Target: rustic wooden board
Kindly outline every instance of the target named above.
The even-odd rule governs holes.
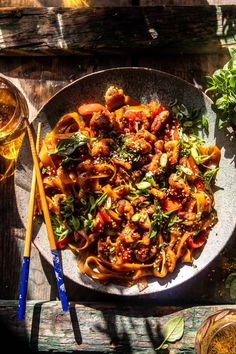
[[[80,6],[100,7],[127,6],[138,6],[136,5],[145,6],[172,5],[173,6],[187,6],[210,5],[234,5],[236,1],[232,0],[1,0],[0,7],[8,7],[12,6],[19,7],[48,7],[57,6],[64,7],[69,6],[73,7]]]
[[[183,316],[185,320],[185,328],[183,338],[179,341],[169,345],[169,354],[195,354],[194,345],[196,332],[202,322],[209,315],[219,310],[227,308],[232,308],[236,309],[236,305],[224,306],[209,306],[182,308],[180,307],[160,307],[153,304],[150,306],[124,305],[108,304],[88,303],[79,304],[75,303],[70,303],[70,312],[66,313],[62,313],[59,302],[28,302],[26,312],[26,319],[22,322],[18,321],[16,317],[17,309],[17,303],[13,301],[0,301],[0,322],[10,329],[15,338],[21,339],[25,342],[30,345],[33,350],[40,351],[49,351],[66,352],[70,351],[100,353],[155,353],[155,349],[160,343],[160,329],[166,321],[176,316]]]
[[[83,8],[79,9],[47,8],[11,8],[0,10],[0,55],[33,55],[78,54],[131,53],[136,54],[141,52],[150,54],[157,53],[217,53],[230,46],[236,45],[236,41],[234,23],[236,15],[236,6],[198,6],[186,7],[158,6],[154,7],[134,7],[128,12],[126,7],[106,8]]]

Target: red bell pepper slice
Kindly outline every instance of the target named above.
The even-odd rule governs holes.
[[[100,216],[104,222],[104,223],[107,222],[111,222],[111,218],[110,217],[106,211],[106,210],[102,208],[98,208]]]
[[[195,188],[196,186],[197,191],[204,191],[204,184],[202,180],[203,179],[197,178],[194,182]]]
[[[178,210],[182,209],[182,205],[178,200],[173,198],[174,199],[166,198],[163,203],[163,207],[164,211],[169,212]]]
[[[207,230],[202,230],[198,235],[194,237],[190,236],[189,237],[187,240],[188,245],[192,248],[196,249],[201,247],[205,244],[209,234],[210,230],[211,229],[205,229]]]
[[[163,106],[161,105],[156,109],[158,110],[156,110],[152,113],[152,117],[151,118],[153,119],[162,112],[166,110],[167,109]]]
[[[66,247],[70,241],[70,239],[71,239],[69,234],[63,238],[56,241],[56,245],[57,249],[62,249]]]

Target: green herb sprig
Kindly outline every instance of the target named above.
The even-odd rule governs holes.
[[[61,156],[67,156],[72,154],[76,149],[77,148],[87,144],[91,139],[90,139],[84,135],[79,132],[73,133],[70,137],[60,140],[56,146],[55,150],[53,154],[57,154]]]
[[[209,129],[208,120],[206,116],[202,114],[201,110],[199,109],[194,109],[190,112],[184,104],[179,104],[177,99],[174,101],[169,103],[169,107],[171,108],[173,115],[181,124],[183,132],[187,132],[188,134],[192,134],[196,132],[197,129],[203,129],[207,135],[209,133]]]
[[[184,331],[184,319],[182,316],[178,316],[178,317],[173,318],[166,322],[163,327],[162,330],[162,334],[164,339],[158,348],[156,348],[156,350],[160,350],[168,348],[168,344],[166,343],[173,343],[179,340],[180,340],[183,335]]]
[[[232,126],[235,128],[236,124],[236,49],[232,48],[230,51],[231,58],[222,68],[215,71],[212,76],[207,76],[206,78],[207,88],[206,93],[210,91],[211,92],[211,96],[214,102],[213,108],[217,114],[217,124],[220,129],[225,127]]]

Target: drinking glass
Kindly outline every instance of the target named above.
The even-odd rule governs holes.
[[[15,162],[17,158],[21,144],[23,140],[26,126],[25,122],[25,118],[29,116],[27,103],[25,98],[16,86],[8,80],[0,76],[0,158],[0,181],[12,175],[14,171]]]

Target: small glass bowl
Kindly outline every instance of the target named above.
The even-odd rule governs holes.
[[[236,334],[236,310],[232,309],[224,309],[213,314],[207,317],[207,318],[202,324],[198,330],[196,336],[195,344],[195,348],[196,354],[206,354],[215,353],[220,354],[224,353],[231,354],[236,354],[236,336],[232,338],[234,343],[227,351],[226,346],[223,351],[218,350],[214,348],[214,344],[220,340],[226,332],[226,330],[233,330]],[[227,346],[229,346],[229,342],[227,342]]]

